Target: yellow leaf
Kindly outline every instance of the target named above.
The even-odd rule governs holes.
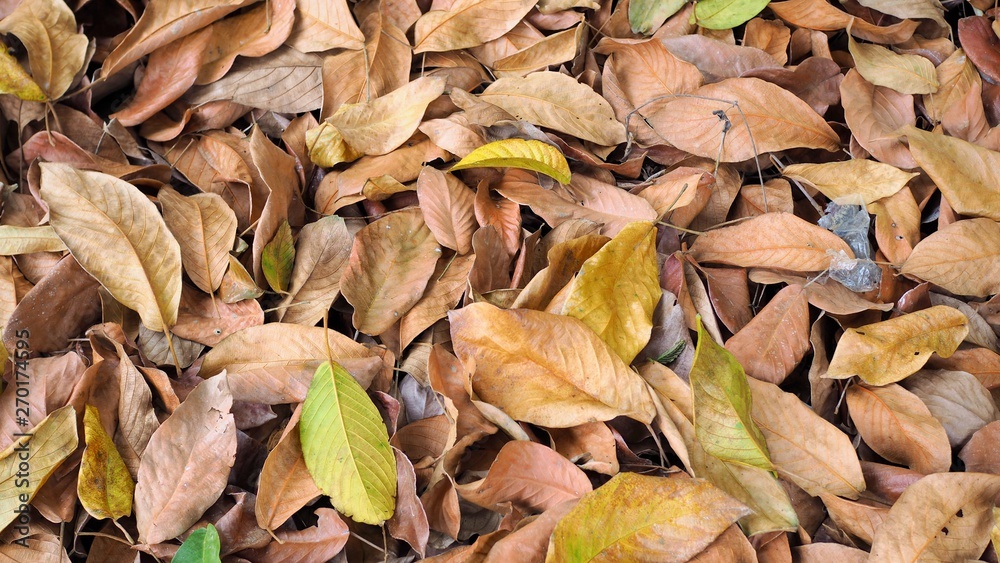
[[[363,153],[356,151],[345,142],[338,128],[328,122],[324,122],[307,131],[305,135],[306,147],[310,160],[315,164],[322,167],[329,168],[343,162],[351,162],[361,157]]]
[[[659,283],[659,268],[656,256],[656,228],[650,222],[631,222],[609,242],[583,263],[563,306],[563,314],[577,318],[589,326],[628,365],[648,342],[653,325],[652,319],[654,310],[662,295]]]
[[[85,408],[84,427],[86,445],[81,462],[77,490],[82,505],[93,518],[100,519],[110,518],[114,520],[131,514],[135,484],[121,456],[117,450],[112,439],[101,424],[100,415],[96,407],[88,404]]]
[[[694,361],[689,376],[693,398],[695,435],[698,441],[708,454],[726,462],[732,462],[767,470],[773,469],[764,435],[751,418],[752,397],[744,370],[730,352],[712,340],[698,316],[698,338]]]
[[[573,509],[556,524],[549,545],[546,561],[564,563],[599,561],[644,561],[683,562],[698,554],[740,517],[749,514],[748,508],[708,482],[699,479],[654,477],[624,471],[613,477],[608,483],[585,495]]]
[[[395,511],[396,489],[396,467],[386,427],[378,410],[358,383],[338,364],[324,362],[316,371],[303,405],[300,423],[300,433],[303,455],[307,469],[318,487],[331,498],[332,505],[340,512],[358,522],[378,525],[391,517]]]
[[[345,143],[352,149],[365,155],[384,155],[399,147],[415,132],[421,121],[427,106],[444,92],[446,81],[439,77],[421,77],[390,93],[370,101],[354,104],[344,104],[326,121],[338,129]]]
[[[919,370],[930,358],[932,351],[946,358],[952,355],[968,333],[968,319],[959,310],[946,306],[940,305],[885,321],[846,330],[838,343],[825,378],[842,379],[857,375],[867,383],[874,385],[886,385],[903,379]]]
[[[0,454],[0,530],[16,520],[29,518],[29,502],[53,472],[76,448],[78,444],[76,413],[72,406],[68,405],[51,413],[25,436],[20,436]],[[27,522],[18,522],[24,525],[27,530]]]
[[[860,44],[848,33],[848,46],[855,62],[857,71],[867,80],[876,85],[890,88],[902,94],[931,94],[937,92],[939,85],[934,65],[930,60],[922,56],[913,54],[898,54],[883,46],[872,44]]]
[[[269,285],[276,291],[280,293],[286,293],[293,269],[295,258],[295,247],[289,224],[286,219],[279,226],[272,240],[264,246],[261,256],[261,268]]]
[[[40,193],[50,208],[50,223],[81,265],[103,285],[123,305],[138,312],[144,325],[152,331],[161,332],[176,323],[181,291],[181,255],[179,246],[153,203],[134,186],[113,176],[97,172],[79,170],[67,164],[43,163],[41,167]]]
[[[43,102],[48,99],[45,94],[13,56],[5,48],[0,50],[0,93],[11,94],[25,101]]]
[[[805,163],[786,166],[782,173],[786,177],[811,185],[832,200],[842,197],[858,195],[863,199],[865,204],[871,204],[878,200],[891,196],[901,189],[918,174],[905,172],[893,166],[872,160],[855,159],[846,161],[817,164]]]
[[[555,147],[537,140],[527,140],[512,138],[489,143],[474,150],[451,168],[452,171],[472,168],[493,167],[508,167],[525,169],[546,174],[562,184],[570,184],[571,174],[567,161],[561,152]]]
[[[449,313],[453,343],[458,357],[473,370],[471,385],[479,399],[498,407],[514,419],[549,427],[565,428],[588,422],[609,420],[618,416],[629,416],[647,424],[654,416],[654,406],[642,379],[626,365],[590,328],[575,318],[529,310],[503,310],[486,303],[477,303]]]

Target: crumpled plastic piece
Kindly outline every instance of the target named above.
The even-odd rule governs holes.
[[[847,243],[854,253],[855,258],[851,258],[842,251],[836,252],[828,251],[832,258],[829,276],[854,292],[864,292],[873,290],[879,286],[882,274],[881,268],[871,260],[872,250],[868,236],[870,224],[870,217],[860,197],[858,204],[842,200],[828,203],[825,214],[818,221],[818,225],[831,231]]]

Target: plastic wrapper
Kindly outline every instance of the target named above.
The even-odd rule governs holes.
[[[868,235],[870,224],[870,217],[863,203],[853,203],[840,201],[828,203],[825,214],[819,219],[818,225],[831,231],[845,241],[852,250],[856,258],[850,258],[845,252],[831,253],[832,257],[829,276],[851,290],[857,292],[871,291],[880,285],[882,270],[872,260],[872,250]]]

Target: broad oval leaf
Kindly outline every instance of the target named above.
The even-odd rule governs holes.
[[[222,374],[200,383],[152,435],[141,459],[135,492],[135,513],[140,541],[151,544],[177,537],[195,523],[223,493],[236,458],[237,432],[231,408],[233,399],[228,387],[226,376]]]
[[[474,150],[451,168],[452,171],[472,168],[493,167],[509,167],[525,169],[546,174],[562,184],[569,184],[571,180],[571,173],[565,157],[555,146],[533,139],[527,140],[515,138],[510,138],[489,143]]]
[[[602,145],[616,145],[626,140],[625,126],[617,121],[611,105],[589,87],[579,83],[571,77],[555,72],[543,71],[533,73],[523,78],[517,77],[500,78],[490,85],[478,96],[482,100],[498,106],[518,118],[539,126],[551,128]]]
[[[853,253],[846,243],[836,235],[829,231],[806,221],[790,213],[779,212],[760,215],[735,225],[710,231],[698,237],[691,249],[692,255],[700,262],[708,263],[713,262],[746,267],[758,267],[775,268],[796,271],[822,271],[830,267],[831,259],[830,253],[845,252],[849,257],[853,257]]]
[[[135,484],[127,468],[112,439],[102,425],[100,415],[96,407],[88,404],[85,408],[84,427],[86,445],[81,462],[77,490],[82,505],[91,516],[98,519],[110,518],[114,520],[131,514]]]
[[[0,255],[12,256],[37,252],[59,252],[66,250],[66,246],[51,226],[27,227],[21,227],[3,224],[0,228]]]
[[[677,148],[700,157],[714,159],[719,158],[721,162],[738,162],[755,158],[759,154],[793,148],[819,148],[834,152],[840,148],[839,138],[829,125],[805,102],[790,92],[776,85],[756,78],[741,77],[728,79],[701,87],[687,96],[680,96],[668,102],[648,119],[654,130]],[[739,111],[733,106],[738,103]]]
[[[951,465],[951,448],[946,431],[918,397],[895,383],[882,387],[873,387],[862,384],[847,387],[846,399],[851,417],[863,439],[874,451],[889,461],[907,465],[910,469],[926,474],[948,471]]]
[[[986,218],[978,218],[957,221],[937,231],[918,243],[903,265],[902,273],[933,283],[955,294],[987,297],[1000,293],[1000,276],[995,275],[1000,269],[1000,223]]]
[[[931,177],[955,212],[976,217],[986,217],[1000,222],[1000,153],[982,147],[952,136],[928,132],[909,126],[901,131],[908,141],[911,153],[919,166]]]
[[[356,329],[367,334],[377,335],[386,331],[406,313],[421,297],[434,270],[434,266],[441,254],[441,250],[424,221],[420,210],[411,208],[384,216],[363,228],[356,236],[347,267],[341,280],[342,294],[354,308],[353,323]]]
[[[860,159],[853,159],[846,161],[816,164],[806,163],[788,165],[782,171],[783,176],[811,185],[817,189],[831,200],[847,196],[860,195],[865,204],[871,204],[878,200],[891,196],[900,190],[918,174],[905,172],[893,166],[872,160]]]
[[[567,501],[578,498],[592,491],[592,486],[585,472],[551,448],[529,441],[514,440],[503,446],[484,479],[472,483],[457,485],[457,490],[463,499],[493,510],[499,509],[508,503],[524,513],[540,513]]]
[[[730,29],[745,23],[761,12],[771,0],[701,0],[695,4],[694,20],[697,25],[703,28],[721,30]]]
[[[678,12],[685,4],[685,0],[632,0],[628,6],[628,16],[631,29],[635,33],[647,35],[655,31],[671,16]]]
[[[416,193],[425,222],[439,244],[457,251],[461,254],[468,254],[472,249],[472,235],[478,227],[474,212],[475,193],[454,176],[425,165],[418,176]]]
[[[807,293],[801,285],[788,285],[777,293],[766,306],[731,338],[725,343],[725,347],[744,367],[748,375],[759,380],[780,384],[802,360],[809,349],[809,313]]]
[[[322,319],[340,292],[340,283],[353,243],[353,239],[343,219],[337,216],[327,216],[304,226],[299,233],[294,266],[289,282],[288,294],[279,305],[278,321],[313,326]]]
[[[209,524],[207,526],[194,531],[184,541],[172,558],[171,563],[221,563],[220,553],[221,549],[221,540],[215,525]]]
[[[750,513],[746,507],[706,481],[698,479],[654,477],[623,471],[607,483],[583,497],[571,511],[556,524],[549,545],[546,562],[637,561],[684,562],[701,552],[738,519]],[[697,518],[690,518],[693,513],[699,514]]]
[[[0,93],[11,94],[24,101],[44,102],[48,99],[46,95],[23,67],[18,62],[16,58],[4,49],[0,54]]]
[[[513,28],[531,9],[538,0],[459,0],[452,3],[447,10],[431,10],[421,16],[417,21],[414,28],[414,36],[415,40],[414,53],[450,51],[478,46],[502,36]]]
[[[261,469],[255,504],[255,515],[258,526],[269,531],[276,530],[296,512],[312,500],[322,494],[307,469],[303,456],[298,422],[294,421],[268,455]]]
[[[867,488],[859,459],[850,438],[843,432],[819,416],[796,396],[783,391],[773,384],[748,378],[754,401],[751,415],[766,439],[771,460],[780,475],[794,483],[813,496],[825,493],[856,499]]]
[[[945,358],[955,352],[969,331],[967,317],[958,310],[942,304],[885,321],[846,330],[837,345],[825,378],[843,379],[857,375],[867,383],[874,385],[886,385],[903,379],[919,370],[930,358],[932,351]]]
[[[50,223],[81,265],[92,275],[123,305],[138,312],[143,324],[152,331],[161,332],[175,324],[181,295],[181,254],[179,244],[170,233],[154,204],[134,186],[107,174],[78,170],[67,164],[42,163],[40,194],[50,208]]]
[[[17,437],[0,455],[0,527],[5,528],[17,518],[22,506],[27,510],[25,496],[30,501],[64,460],[77,449],[78,441],[76,411],[70,404],[49,414],[25,436]],[[21,469],[22,464],[28,464],[27,474]],[[26,478],[28,486],[21,486]]]
[[[5,11],[5,16],[0,22],[0,33],[17,36],[27,53],[33,82],[37,84],[49,100],[54,100],[62,97],[71,86],[88,59],[87,50],[89,40],[86,35],[79,33],[74,13],[66,3],[52,0],[24,0],[11,12]]]
[[[1000,476],[975,473],[941,473],[927,476],[908,487],[890,509],[885,521],[877,531],[871,548],[871,560],[891,563],[919,561],[964,561],[978,559],[989,543],[991,530],[994,526],[993,515],[994,499],[1000,492]]]
[[[570,427],[586,422],[601,421],[624,415],[648,423],[654,417],[654,406],[642,379],[634,372],[585,324],[574,318],[528,310],[502,310],[486,303],[477,303],[449,313],[452,336],[456,354],[473,372],[471,386],[480,399],[501,409],[514,419],[549,427]]]
[[[902,94],[931,94],[937,92],[939,84],[933,63],[925,57],[914,54],[898,54],[883,46],[872,44],[859,44],[848,33],[849,49],[854,59],[856,69],[863,77],[874,85],[888,87]]]
[[[163,187],[158,194],[165,223],[180,245],[181,257],[184,268],[193,283],[208,294],[218,289],[229,266],[229,252],[235,241],[237,222],[236,215],[219,195],[212,193],[197,194],[192,196],[184,196],[169,187]]]
[[[689,376],[693,400],[695,436],[705,452],[725,462],[732,462],[767,470],[773,469],[769,455],[766,439],[751,417],[753,398],[743,369],[732,354],[714,341],[705,329],[699,315],[698,320],[698,338],[694,361]]]
[[[585,261],[576,277],[563,305],[563,314],[579,319],[592,328],[613,351],[628,365],[647,344],[653,327],[653,313],[662,295],[659,283],[659,267],[656,256],[656,227],[650,222],[634,222],[629,224],[592,256]]]
[[[326,51],[339,48],[356,50],[364,47],[364,36],[352,16],[348,3],[344,0],[296,0],[295,22],[286,43],[297,50],[304,52]]]
[[[396,466],[387,431],[378,410],[356,380],[340,366],[324,362],[316,371],[303,406],[299,429],[305,463],[317,486],[328,496],[337,510],[355,521],[378,525],[391,517],[395,509],[396,485]]]

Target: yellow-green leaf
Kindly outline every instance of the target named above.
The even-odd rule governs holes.
[[[689,375],[693,399],[695,436],[707,453],[723,461],[739,463],[768,470],[773,469],[764,435],[751,419],[752,397],[744,370],[732,354],[714,341],[705,329],[699,316],[698,321],[698,339],[693,366]]]
[[[781,171],[784,176],[813,186],[832,200],[845,196],[860,195],[866,205],[893,195],[919,174],[905,172],[893,166],[872,160],[854,159],[845,161],[816,164],[812,163],[792,164]]]
[[[98,172],[79,170],[68,164],[42,163],[40,193],[50,209],[50,223],[80,264],[92,275],[123,305],[138,312],[143,324],[152,331],[160,332],[176,323],[181,293],[182,277],[180,248],[154,204],[134,186],[113,176]]]
[[[659,282],[659,272],[655,244],[656,228],[651,222],[631,222],[609,242],[584,262],[563,306],[563,314],[577,318],[592,328],[605,343],[628,365],[648,342],[653,325],[652,319],[654,310],[662,294]]]
[[[318,487],[330,498],[335,509],[356,521],[377,525],[391,517],[395,509],[396,487],[396,464],[389,442],[387,430],[376,407],[355,379],[338,364],[324,362],[316,371],[302,408],[300,435],[306,467]]]
[[[47,97],[40,87],[10,53],[3,47],[0,51],[0,93],[7,94],[12,94],[21,99],[27,101],[42,102],[46,101]]]
[[[78,442],[76,412],[70,404],[51,413],[32,430],[23,432],[29,436],[20,436],[0,454],[0,529],[6,528],[10,524],[28,513],[30,500],[60,464],[76,449]],[[26,464],[27,470],[21,471]]]
[[[629,23],[633,32],[639,34],[650,34],[660,27],[667,18],[675,14],[686,4],[686,0],[632,0],[628,6]]]
[[[194,531],[188,536],[172,558],[172,563],[220,563],[221,540],[217,530],[211,523],[207,526]]]
[[[571,172],[564,156],[556,147],[540,141],[511,138],[486,144],[474,150],[452,167],[452,171],[472,168],[493,167],[508,167],[525,169],[546,174],[562,184],[570,184]]]
[[[295,248],[290,226],[287,221],[283,221],[271,241],[266,244],[261,254],[261,268],[268,283],[274,290],[283,293],[287,292],[294,265],[295,255]]]
[[[968,318],[956,308],[939,305],[885,321],[846,330],[838,344],[825,377],[836,379],[843,379],[857,375],[867,383],[880,386],[899,381],[914,373],[924,366],[934,352],[946,358],[952,355],[969,332]]]
[[[96,519],[110,518],[114,520],[131,514],[135,484],[127,468],[112,439],[101,424],[100,415],[96,407],[88,404],[85,408],[84,421],[84,429],[86,446],[81,462],[77,490],[81,503],[87,512]]]
[[[58,252],[66,250],[66,246],[51,226],[23,227],[4,225],[0,227],[0,255],[12,256],[37,252]]]
[[[692,19],[694,23],[704,28],[721,30],[734,28],[748,21],[761,12],[768,4],[770,0],[701,0],[695,4],[695,9]]]
[[[654,477],[624,471],[615,476],[607,483],[584,496],[579,502],[555,527],[549,545],[546,561],[565,563],[600,561],[640,561],[683,562],[698,554],[739,518],[750,513],[749,509],[706,481],[698,479]]]

